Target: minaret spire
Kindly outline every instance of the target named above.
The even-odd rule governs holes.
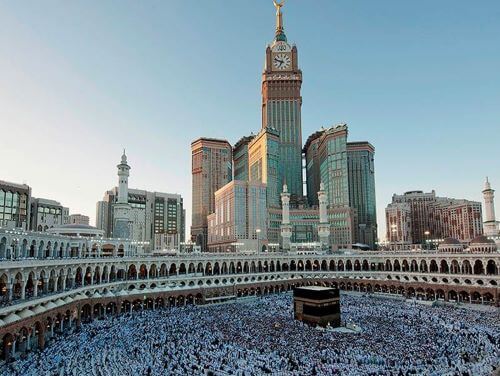
[[[482,190],[485,205],[484,206],[484,224],[483,222],[484,234],[487,236],[495,236],[499,234],[498,223],[495,218],[494,195],[494,191],[491,187],[488,177],[487,177],[485,182],[483,192]]]
[[[286,43],[286,37],[284,33],[283,20],[281,9],[284,5],[285,0],[277,1],[279,0],[273,0],[274,5],[276,9],[276,35],[275,40],[278,41],[285,41]]]

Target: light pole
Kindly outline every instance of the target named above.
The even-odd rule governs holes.
[[[395,240],[397,232],[397,226],[396,224],[392,224],[391,226],[391,230],[392,236],[391,241],[394,245],[395,241]]]
[[[257,253],[260,253],[260,234],[261,230],[262,229],[258,228],[254,231],[256,231],[257,243]]]
[[[428,238],[430,234],[430,231],[427,230],[424,232],[426,245],[425,249],[428,250],[429,246],[428,241],[429,243]]]

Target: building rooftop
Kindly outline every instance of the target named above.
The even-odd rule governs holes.
[[[0,185],[15,187],[15,188],[29,190],[30,187],[29,186],[25,184],[21,184],[9,182],[1,180],[0,181]]]
[[[236,143],[233,148],[233,150],[235,150],[241,146],[245,144],[247,144],[256,136],[252,134],[249,136],[245,136],[241,138]]]
[[[441,244],[444,245],[461,245],[462,243],[458,240],[454,238],[448,237],[449,238],[445,238]]]
[[[220,143],[224,143],[230,146],[231,146],[229,142],[227,140],[223,139],[212,138],[204,137],[200,137],[192,142],[191,145],[192,146],[197,143],[202,141]]]
[[[95,230],[99,230],[95,227],[90,225],[80,224],[64,224],[66,225],[61,225],[56,228],[61,229],[80,229]]]
[[[63,205],[59,202],[55,200],[42,198],[34,198],[33,196],[33,200],[35,200],[39,203],[38,204],[50,205],[57,206],[61,206]]]
[[[306,153],[308,148],[309,148],[311,143],[315,140],[321,137],[322,134],[324,133],[325,129],[320,129],[309,136],[305,144],[304,144],[302,152],[305,153]]]
[[[363,149],[367,149],[371,151],[371,152],[375,152],[375,148],[370,142],[366,141],[356,141],[352,142],[347,142],[347,148],[348,150]]]
[[[478,244],[495,244],[495,241],[486,237],[487,236],[482,235],[475,237],[470,243],[471,245]]]

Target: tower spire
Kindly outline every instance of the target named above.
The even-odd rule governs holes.
[[[279,0],[273,0],[274,5],[276,9],[276,33],[275,40],[278,41],[285,41],[286,43],[286,37],[284,33],[283,20],[281,9],[284,5],[285,0],[277,1]]]

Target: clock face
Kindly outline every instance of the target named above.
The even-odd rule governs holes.
[[[280,53],[275,55],[274,56],[273,61],[273,65],[276,69],[283,70],[288,69],[291,65],[291,60],[289,55],[287,54]]]

